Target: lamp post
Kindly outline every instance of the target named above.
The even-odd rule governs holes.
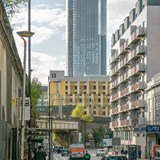
[[[24,42],[24,55],[23,70],[23,85],[22,92],[23,90],[22,95],[22,101],[21,116],[21,160],[25,159],[24,158],[24,146],[25,130],[24,115],[25,99],[25,93],[26,79],[25,75],[26,77],[26,52],[27,40],[26,42],[25,37],[31,37],[35,34],[33,32],[25,31],[21,31],[16,33],[21,37]]]

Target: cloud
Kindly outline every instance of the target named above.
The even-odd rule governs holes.
[[[32,73],[32,77],[37,77],[42,84],[47,84],[49,73],[50,70],[64,70],[65,58],[65,56],[55,57],[48,55],[44,53],[36,52],[33,51],[32,54],[32,64],[31,62],[33,71]]]
[[[60,8],[53,8],[50,6],[43,4],[39,4],[35,6],[34,6],[31,11],[31,25],[32,23],[31,30],[36,33],[35,34],[32,39],[33,39],[32,42],[33,45],[37,45],[42,43],[45,41],[49,40],[53,35],[58,34],[62,37],[64,36],[64,33],[62,32],[63,31],[66,25],[66,21],[65,10],[64,10]],[[14,29],[14,32],[22,30],[28,30],[28,19],[27,10],[24,8],[22,8],[14,15],[11,22]]]
[[[119,28],[120,24],[122,24],[123,23],[125,18],[129,15],[130,10],[134,8],[137,1],[138,0],[130,0],[132,1],[124,0],[108,0],[107,5],[107,11],[108,15],[107,16],[108,20],[107,22],[108,32],[108,36],[112,36],[110,35],[112,34]]]
[[[32,31],[36,32],[35,33],[35,34],[32,38],[32,45],[38,45],[45,41],[46,41],[52,37],[53,35],[57,33],[57,29],[56,28],[54,29],[49,28],[46,26],[39,27],[35,26],[32,26]]]
[[[132,1],[126,0],[108,0],[107,3],[107,15],[108,13],[107,18],[107,41],[108,49],[109,53],[110,51],[111,46],[110,48],[111,35],[114,34],[117,29],[119,29],[119,26],[123,23],[125,18],[128,16],[129,16],[129,12],[134,8],[137,1],[138,0],[130,0]]]

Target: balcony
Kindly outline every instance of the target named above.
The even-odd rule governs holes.
[[[112,68],[114,69],[111,69],[111,73],[110,76],[113,76],[114,74],[118,74],[118,63],[117,65]]]
[[[139,45],[139,46],[135,48],[135,49],[130,52],[129,57],[129,61],[138,57],[141,55],[142,55],[146,52],[145,51],[144,47],[145,49],[144,45]]]
[[[132,126],[132,120],[130,119],[125,119],[120,121],[121,127],[130,126]]]
[[[138,72],[144,72],[145,70],[145,64],[144,63],[140,63],[130,69],[129,73],[129,77],[135,75],[140,73]]]
[[[124,88],[121,92],[120,90],[120,96],[122,97],[127,95],[128,93],[128,88]]]
[[[110,59],[110,64],[117,61],[118,59],[118,50],[116,50],[112,49],[112,54],[113,54]]]
[[[111,101],[114,101],[118,99],[118,93],[115,94],[111,96]]]
[[[129,109],[129,105],[128,104],[124,104],[120,106],[120,111],[123,112],[128,110]]]
[[[145,107],[145,103],[143,102],[146,102],[142,99],[138,99],[140,100],[135,100],[131,102],[131,108],[133,109]]]
[[[128,65],[128,56],[125,56],[119,63],[119,69],[120,69],[127,66],[125,65]]]
[[[140,26],[132,33],[131,38],[131,43],[136,43],[145,36],[144,27]]]
[[[144,90],[145,88],[145,83],[141,81],[142,82],[135,83],[130,86],[130,92],[136,92],[134,91]]]
[[[120,47],[120,54],[118,55],[125,53],[129,51],[130,49],[129,44],[127,39]]]
[[[126,82],[124,81],[128,80],[128,76],[129,78],[128,73],[129,72],[125,72],[124,74],[120,76],[120,80],[119,83]]]
[[[119,111],[118,107],[114,107],[113,109],[112,107],[112,113],[111,111],[112,115],[114,114],[117,114]]]
[[[119,82],[117,78],[116,80],[111,83],[111,89],[116,87],[117,86]]]
[[[115,128],[120,127],[120,121],[118,120],[115,121],[113,122],[114,121],[110,122],[110,128]]]

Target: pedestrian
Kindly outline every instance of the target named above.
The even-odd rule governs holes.
[[[126,149],[125,149],[124,153],[125,155],[126,157],[128,152]]]
[[[124,148],[122,147],[121,151],[121,155],[125,154],[124,153]]]
[[[84,156],[84,160],[90,160],[91,158],[90,154],[88,152],[87,150]]]
[[[40,147],[39,145],[38,150],[36,150],[34,156],[34,160],[46,160],[46,157],[47,155],[45,151],[43,151],[43,147],[41,145]]]
[[[141,157],[142,152],[140,148],[138,150],[138,158],[142,158]]]

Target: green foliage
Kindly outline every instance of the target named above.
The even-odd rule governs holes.
[[[93,121],[93,117],[89,115],[84,115],[84,107],[80,104],[78,104],[74,110],[72,112],[72,117],[79,117],[82,121],[89,122],[89,123]]]
[[[17,5],[26,3],[28,1],[26,0],[3,0],[3,4],[4,4],[6,8],[15,9],[13,8],[17,7]]]
[[[93,135],[95,143],[99,143],[103,140],[102,139],[104,136],[106,132],[105,128],[101,127],[97,128],[94,128],[93,131]]]
[[[89,115],[83,115],[81,118],[81,120],[91,123],[93,121],[93,117]]]
[[[34,77],[32,80],[31,87],[31,106],[33,110],[33,112],[34,112],[36,117],[38,117],[39,113],[36,112],[36,109],[37,101],[41,94],[42,93],[41,88],[41,82],[37,79],[39,78]]]
[[[81,118],[84,114],[84,107],[80,104],[78,104],[74,110],[72,112],[72,117],[80,117]]]

